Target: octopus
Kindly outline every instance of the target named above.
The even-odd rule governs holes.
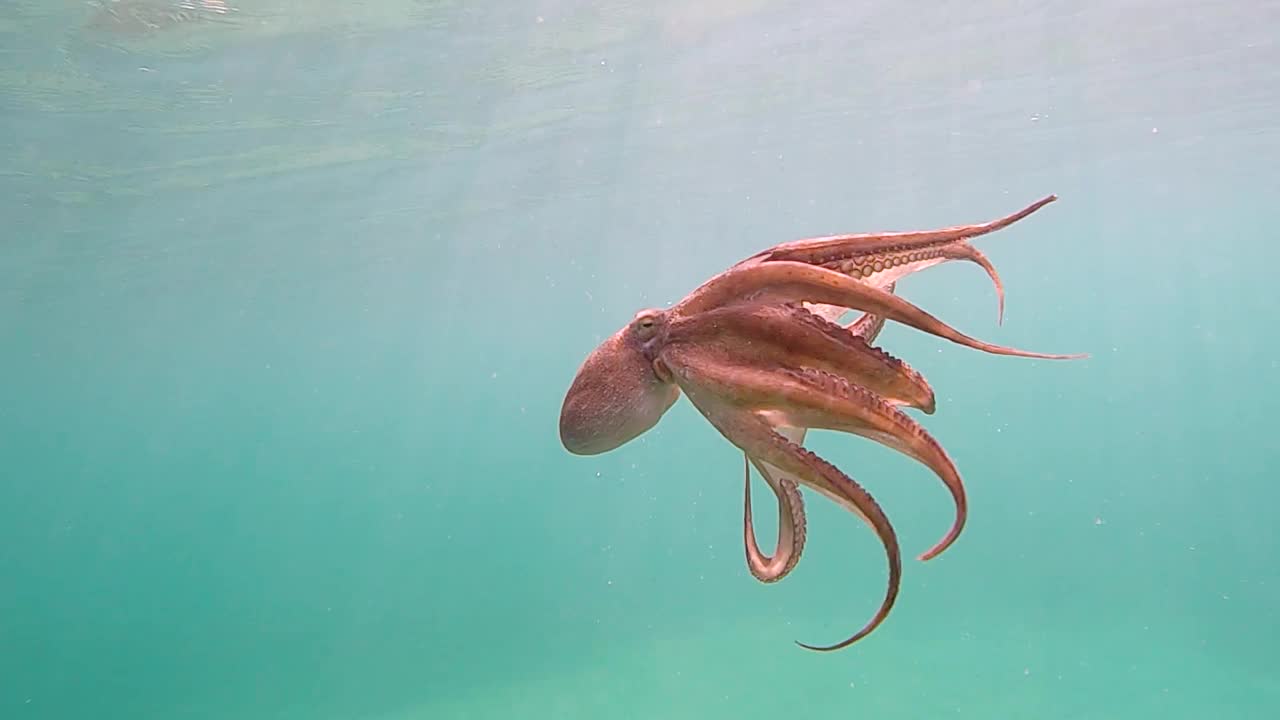
[[[966,523],[967,499],[961,475],[947,452],[905,409],[932,415],[936,409],[935,392],[920,373],[873,343],[888,320],[979,351],[997,355],[1054,360],[1080,359],[1088,354],[1049,354],[989,343],[963,333],[895,293],[901,278],[947,261],[967,261],[981,266],[994,284],[999,303],[998,322],[1004,323],[1004,286],[992,263],[969,241],[1014,224],[1058,198],[1052,194],[1012,214],[984,223],[921,231],[868,233],[807,238],[779,244],[750,256],[711,278],[668,309],[644,309],[586,356],[565,395],[558,424],[561,443],[572,454],[586,456],[612,451],[650,430],[682,395],[744,458],[744,546],[749,573],[763,583],[777,582],[795,569],[804,548],[807,524],[800,486],[817,493],[860,519],[876,534],[886,553],[888,584],[879,608],[860,630],[841,641],[823,646],[795,641],[800,647],[816,651],[838,651],[866,637],[886,620],[898,596],[902,570],[901,552],[895,528],[873,496],[849,475],[803,446],[808,429],[832,430],[869,439],[910,457],[935,473],[951,496],[955,510],[953,523],[941,539],[917,557],[923,562],[936,558],[957,541]],[[764,555],[755,537],[750,492],[750,470],[754,466],[777,498],[779,516],[775,554]],[[839,322],[849,312],[862,313],[850,323]]]

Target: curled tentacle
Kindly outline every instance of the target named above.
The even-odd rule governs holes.
[[[984,254],[975,247],[965,242],[961,242],[942,248],[941,253],[944,258],[970,261],[982,267],[993,283],[998,298],[998,324],[1002,325],[1005,306],[1005,293],[1003,283],[994,266]]]
[[[779,434],[774,428],[779,425],[817,427],[822,423],[809,424],[808,420],[825,421],[817,414],[798,423],[782,422],[783,418],[806,406],[798,396],[804,396],[809,405],[822,406],[823,390],[811,382],[806,385],[804,372],[770,372],[762,368],[731,364],[721,357],[694,346],[675,344],[664,349],[662,359],[671,369],[674,380],[693,404],[727,439],[750,457],[777,467],[783,472],[835,501],[861,518],[875,531],[885,549],[889,565],[889,585],[879,610],[863,628],[844,641],[825,647],[799,643],[802,647],[815,650],[832,650],[846,647],[872,632],[887,616],[896,599],[901,575],[901,558],[897,537],[886,515],[867,491],[833,465]]]
[[[672,345],[663,352],[674,371],[675,380],[700,410],[719,398],[733,398],[733,408],[759,413],[774,427],[829,429],[865,437],[916,460],[934,472],[951,494],[955,507],[953,525],[939,542],[918,557],[922,562],[937,557],[954,543],[964,528],[967,517],[967,499],[961,476],[948,454],[920,424],[875,394],[836,375],[819,370],[755,362],[745,358],[728,359],[706,353],[693,346]],[[787,473],[791,470],[748,448],[743,448],[750,456],[776,465]],[[715,424],[717,420],[704,409],[703,413]],[[701,401],[692,395],[695,391],[701,394]]]
[[[775,432],[764,420],[752,413],[726,405],[717,400],[718,395],[699,386],[702,379],[697,371],[685,366],[675,373],[693,404],[729,441],[750,455],[775,466],[845,507],[852,508],[873,528],[885,549],[889,575],[885,596],[873,617],[858,631],[843,641],[827,646],[817,646],[796,641],[798,645],[810,650],[829,651],[844,648],[865,637],[877,628],[887,617],[896,601],[901,581],[901,555],[895,532],[885,513],[866,490],[833,465]]]
[[[801,557],[806,537],[806,520],[803,501],[795,481],[786,476],[775,466],[752,460],[744,452],[744,543],[748,567],[752,575],[762,582],[769,583],[777,582],[791,572]],[[779,510],[777,543],[773,558],[763,555],[755,538],[752,511],[750,485],[750,470],[753,462],[776,495]]]

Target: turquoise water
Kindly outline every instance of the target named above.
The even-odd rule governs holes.
[[[605,718],[1273,718],[1280,709],[1277,442],[1276,192],[1280,189],[1280,3],[992,2],[921,7],[893,3],[731,2],[347,3],[228,0],[230,12],[137,0],[106,15],[92,2],[19,0],[0,8],[0,718],[259,719]],[[971,335],[1021,348],[1092,355],[1071,363],[993,357],[891,324],[879,343],[923,373],[938,393],[938,413],[921,420],[956,460],[969,490],[970,521],[958,544],[928,564],[913,560],[950,525],[950,498],[925,467],[865,439],[814,431],[807,445],[865,484],[889,513],[904,547],[903,593],[888,621],[866,640],[832,655],[797,648],[844,639],[871,616],[884,590],[884,553],[863,524],[811,492],[805,559],[783,583],[763,586],[747,574],[741,544],[741,456],[683,399],[651,433],[611,453],[584,459],[562,449],[556,424],[563,394],[586,353],[643,307],[667,305],[735,261],[778,242],[821,234],[930,228],[993,219],[1052,192],[1060,201],[977,244],[1001,270],[1009,295],[1002,326],[990,283],[974,265],[948,264],[904,280],[900,294]],[[754,480],[761,544],[773,547],[773,499]]]

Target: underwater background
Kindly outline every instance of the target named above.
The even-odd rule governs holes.
[[[11,0],[0,5],[0,719],[395,720],[550,718],[1269,718],[1280,717],[1280,579],[1276,423],[1280,386],[1277,202],[1280,189],[1280,2],[989,0],[973,3],[615,0],[598,2]],[[1091,357],[1063,363],[988,355],[891,323],[878,343],[922,372],[938,393],[938,413],[920,419],[956,461],[969,490],[970,520],[957,545],[927,564],[913,559],[950,525],[951,499],[926,467],[866,439],[815,430],[806,444],[868,487],[895,523],[904,551],[903,591],[888,621],[841,653],[810,653],[793,642],[834,643],[863,625],[884,593],[884,551],[860,521],[811,492],[806,558],[784,582],[763,586],[747,574],[741,545],[742,457],[683,398],[650,433],[604,456],[570,456],[556,435],[560,401],[585,354],[644,307],[664,307],[730,264],[778,242],[824,234],[931,228],[990,220],[1052,193],[1061,199],[1013,227],[977,240],[1008,286],[1008,315],[999,326],[993,287],[976,266],[953,262],[907,278],[897,292],[964,332],[995,343]],[[761,545],[773,548],[773,499],[757,475],[753,483]]]

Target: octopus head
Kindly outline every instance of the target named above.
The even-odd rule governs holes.
[[[595,455],[615,449],[651,429],[678,398],[679,390],[656,360],[656,352],[666,326],[667,311],[652,309],[641,311],[624,327],[593,350],[581,366],[565,397],[560,417],[559,427],[562,443],[567,450],[577,455]]]

